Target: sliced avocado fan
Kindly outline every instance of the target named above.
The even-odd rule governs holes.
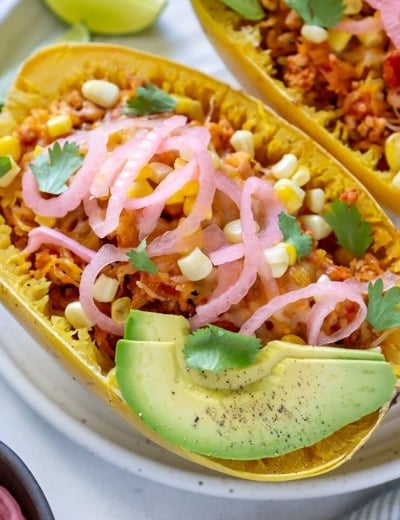
[[[282,341],[270,341],[260,352],[255,363],[243,369],[229,369],[216,373],[208,373],[187,367],[182,352],[189,330],[188,322],[184,317],[132,310],[126,326],[125,338],[118,341],[116,352],[116,377],[123,398],[141,420],[161,436],[184,449],[204,455],[227,459],[248,460],[277,456],[312,445],[343,427],[378,409],[391,400],[394,394],[396,378],[390,365],[379,352],[341,348],[298,345]]]

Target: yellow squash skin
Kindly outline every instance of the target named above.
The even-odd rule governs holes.
[[[312,168],[312,185],[323,187],[329,200],[346,189],[355,188],[359,191],[358,206],[364,218],[371,224],[375,238],[374,253],[384,259],[384,268],[400,273],[400,238],[399,233],[377,204],[352,175],[307,136],[286,122],[254,98],[191,69],[154,56],[116,45],[95,43],[85,44],[61,43],[40,51],[22,65],[0,117],[0,136],[8,134],[17,126],[33,107],[44,106],[70,89],[77,88],[86,80],[94,77],[107,79],[122,85],[127,74],[138,75],[170,92],[190,96],[201,101],[206,114],[212,103],[218,113],[225,114],[237,128],[247,128],[256,135],[257,158],[272,161],[290,150]],[[299,450],[288,455],[251,462],[228,461],[209,458],[187,452],[163,440],[146,427],[130,410],[122,399],[116,383],[114,370],[110,363],[101,357],[85,329],[79,330],[79,338],[59,317],[51,316],[47,313],[48,293],[48,281],[34,280],[29,275],[30,265],[25,254],[12,245],[9,227],[1,220],[0,225],[0,300],[43,347],[49,352],[78,380],[149,439],[176,454],[204,467],[240,478],[262,481],[284,481],[315,476],[337,467],[349,459],[366,441],[381,421],[390,405],[342,429],[330,437],[309,448]],[[387,357],[397,369],[399,354],[396,340],[388,342]]]
[[[332,133],[326,130],[327,118],[322,111],[317,111],[300,103],[299,96],[293,89],[288,89],[281,81],[274,79],[271,73],[274,66],[268,52],[257,48],[257,37],[249,31],[241,32],[235,28],[239,26],[240,17],[220,1],[208,0],[191,0],[192,5],[205,33],[228,67],[239,80],[247,91],[263,100],[283,117],[307,133],[340,161],[344,166],[350,170],[384,207],[398,214],[400,213],[399,199],[400,193],[392,184],[393,173],[386,171],[375,172],[368,154],[362,154],[352,150],[344,144]]]

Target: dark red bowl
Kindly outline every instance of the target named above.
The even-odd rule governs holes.
[[[0,485],[6,488],[11,494],[19,505],[26,520],[55,520],[48,502],[43,492],[35,478],[29,469],[16,453],[6,445],[0,441]]]

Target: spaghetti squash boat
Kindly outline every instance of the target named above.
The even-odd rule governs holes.
[[[335,0],[327,4],[316,1],[255,0],[245,3],[232,1],[192,0],[193,7],[207,35],[229,67],[250,93],[258,96],[280,113],[285,118],[306,132],[341,161],[368,188],[381,204],[399,213],[398,199],[400,190],[399,144],[400,140],[399,99],[400,77],[399,73],[400,45],[399,2],[389,0]],[[253,5],[254,11],[246,12],[246,5]],[[239,5],[239,11],[232,10]]]
[[[30,333],[74,376],[152,441],[202,466],[242,478],[267,481],[308,478],[330,470],[345,462],[364,444],[381,421],[395,397],[399,358],[400,242],[397,229],[361,184],[322,148],[255,99],[189,68],[121,46],[96,43],[63,44],[41,50],[23,63],[0,116],[0,299]]]

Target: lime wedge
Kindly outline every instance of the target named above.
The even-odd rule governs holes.
[[[251,20],[258,20],[262,19],[265,15],[265,13],[259,1],[260,0],[222,0],[223,3],[235,11],[240,15],[246,19]]]
[[[43,0],[49,9],[66,23],[73,24],[80,22],[85,24],[90,32],[111,35],[134,33],[142,31],[149,27],[155,22],[165,5],[167,0]]]

